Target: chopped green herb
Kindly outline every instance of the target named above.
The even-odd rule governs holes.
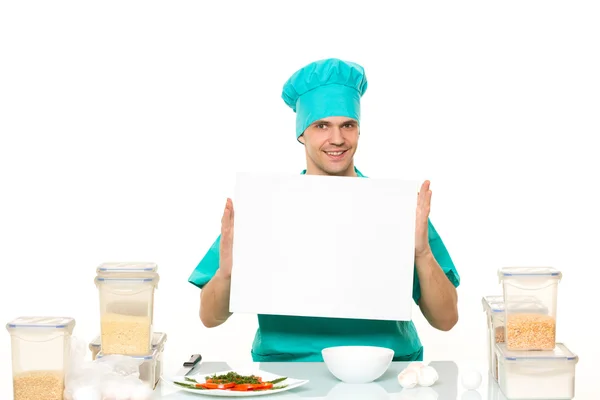
[[[203,387],[198,387],[194,384],[191,384],[179,382],[174,381],[175,384],[177,385],[191,389],[202,390],[208,390]]]
[[[274,386],[268,390],[277,390],[282,389],[287,387],[289,385],[282,385],[278,386]]]
[[[207,377],[207,381],[209,381],[212,383],[225,383],[246,384],[261,384],[260,378],[254,375],[245,376],[238,374],[234,372],[230,372],[222,375],[214,375]]]
[[[271,381],[268,382],[274,384],[279,383],[286,380],[288,378],[286,377],[282,377]]]

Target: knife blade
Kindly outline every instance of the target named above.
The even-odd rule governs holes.
[[[184,370],[188,369],[184,376],[188,376],[192,374],[197,368],[201,363],[199,362],[203,359],[202,358],[201,354],[192,354],[189,360],[185,361],[183,364]]]

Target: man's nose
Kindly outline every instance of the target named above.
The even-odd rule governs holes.
[[[329,140],[331,144],[339,146],[343,144],[344,142],[344,138],[342,134],[341,129],[338,127],[332,127],[331,132]]]

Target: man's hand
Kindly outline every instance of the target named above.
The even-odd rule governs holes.
[[[223,277],[230,278],[232,269],[233,259],[233,247],[234,225],[234,212],[232,200],[228,198],[226,204],[223,216],[221,222],[220,258],[219,270]]]
[[[228,197],[222,219],[220,246],[220,258],[219,267],[213,277],[200,292],[200,318],[205,327],[209,328],[218,326],[224,323],[232,314],[229,310],[229,304],[232,266],[233,262],[233,244],[234,214],[232,201]]]
[[[430,186],[430,182],[425,180],[418,195],[418,200],[416,216],[416,225],[415,248],[415,257],[418,259],[431,254],[431,249],[429,244],[428,229],[428,217],[429,217],[432,192],[429,188]]]
[[[419,193],[416,217],[415,256],[415,263],[420,285],[421,295],[418,304],[425,317],[434,328],[444,331],[452,329],[458,321],[457,294],[456,290],[436,260],[430,247],[428,233],[428,221],[432,194],[429,181],[425,181],[422,185]]]

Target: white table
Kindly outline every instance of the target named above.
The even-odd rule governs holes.
[[[286,363],[255,363],[252,367],[276,374],[301,379],[309,379],[309,383],[298,388],[285,392],[259,397],[264,399],[313,400],[321,399],[334,400],[382,400],[386,399],[405,400],[413,399],[426,400],[480,400],[484,399],[495,400],[506,400],[493,378],[487,374],[487,370],[480,370],[483,374],[482,386],[476,391],[465,391],[460,383],[459,367],[456,363],[449,361],[439,361],[430,363],[439,373],[439,381],[433,387],[408,390],[403,390],[397,381],[397,374],[410,363],[404,362],[394,362],[386,373],[380,379],[373,383],[364,385],[350,385],[342,383],[330,374],[324,363],[304,363],[300,362]],[[192,399],[196,400],[216,398],[182,391],[172,385],[162,381],[155,391],[155,399],[170,399],[175,400]],[[195,369],[194,373],[211,373],[237,368],[224,362],[204,362]],[[176,375],[183,375],[186,371],[179,371]]]

